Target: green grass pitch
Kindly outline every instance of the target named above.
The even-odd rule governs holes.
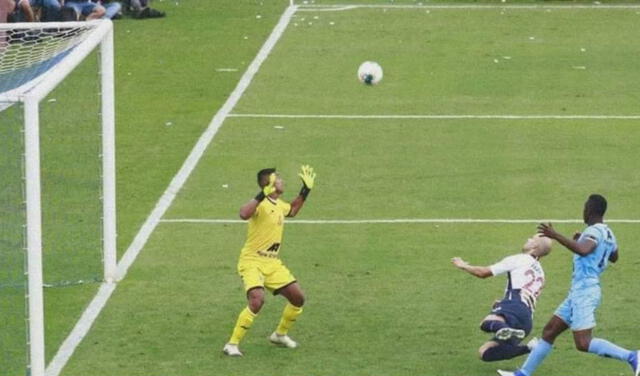
[[[239,114],[321,115],[314,117],[228,117],[167,213],[165,219],[236,219],[239,207],[256,193],[255,171],[277,165],[286,182],[285,198],[293,198],[299,189],[298,166],[307,162],[318,172],[317,184],[297,220],[458,219],[579,219],[585,197],[596,191],[610,199],[609,219],[638,219],[640,119],[612,117],[638,115],[639,54],[640,8],[550,8],[528,9],[492,7],[485,9],[419,8],[367,8],[327,11],[307,8],[297,12],[232,113]],[[230,360],[220,352],[245,301],[235,267],[246,230],[246,224],[179,223],[162,221],[61,375],[183,375],[324,375],[493,375],[496,368],[517,368],[525,358],[492,364],[479,361],[476,350],[487,338],[477,326],[504,289],[504,277],[480,281],[453,268],[449,260],[456,255],[484,266],[517,251],[535,229],[535,223],[406,223],[312,224],[291,222],[286,226],[281,256],[299,280],[307,296],[305,311],[290,334],[302,344],[294,351],[273,347],[267,340],[281,314],[284,299],[270,296],[241,346],[246,357]],[[287,1],[189,1],[154,3],[169,14],[166,19],[116,21],[117,80],[119,253],[123,253],[204,129],[231,92],[287,6]],[[634,290],[640,260],[638,223],[612,223],[621,247],[621,260],[603,275],[604,297],[595,334],[632,349],[640,346],[636,316],[640,301]],[[538,373],[550,376],[585,374],[603,376],[631,374],[626,364],[576,352],[569,334],[563,335]],[[571,271],[571,253],[556,244],[550,257],[542,261],[548,278],[533,321],[535,336],[567,293]],[[53,352],[83,308],[92,286],[47,290],[49,352]],[[372,88],[356,80],[356,69],[363,60],[377,60],[385,70],[384,81]],[[349,115],[467,115],[463,118],[340,118]],[[567,234],[582,227],[579,223],[560,223],[555,226]],[[592,3],[562,2],[550,4],[583,5]],[[517,118],[494,118],[490,115],[513,115]]]

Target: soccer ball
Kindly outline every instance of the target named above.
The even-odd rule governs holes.
[[[358,69],[358,79],[363,83],[369,85],[374,85],[378,83],[382,80],[383,76],[383,71],[381,67],[378,63],[371,61],[366,61],[362,63]]]

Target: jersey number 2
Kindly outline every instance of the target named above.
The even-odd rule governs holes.
[[[535,272],[532,270],[527,270],[525,273],[526,276],[530,277],[530,279],[523,287],[523,288],[532,293],[537,297],[539,295],[541,287],[545,280],[541,277],[536,277]],[[533,286],[536,282],[540,284],[540,287],[535,290],[534,291]]]

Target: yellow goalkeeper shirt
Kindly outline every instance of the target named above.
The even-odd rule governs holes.
[[[257,206],[256,210],[248,222],[248,230],[246,242],[240,253],[240,259],[257,259],[266,261],[277,259],[282,239],[284,218],[291,211],[291,205],[281,199],[273,200],[267,197]]]

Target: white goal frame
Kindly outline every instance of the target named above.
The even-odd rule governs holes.
[[[5,93],[0,93],[0,103],[10,104],[22,102],[24,106],[24,150],[26,213],[26,235],[28,287],[28,319],[30,372],[30,376],[44,376],[46,370],[44,331],[41,201],[40,161],[39,109],[41,101],[59,85],[90,53],[100,46],[100,58],[102,149],[103,253],[103,270],[105,283],[115,282],[116,257],[115,130],[114,62],[113,25],[110,20],[91,21],[94,27],[72,51],[50,70],[18,88]],[[64,23],[26,23],[0,24],[0,31],[52,28],[86,27],[88,22],[66,22]]]

